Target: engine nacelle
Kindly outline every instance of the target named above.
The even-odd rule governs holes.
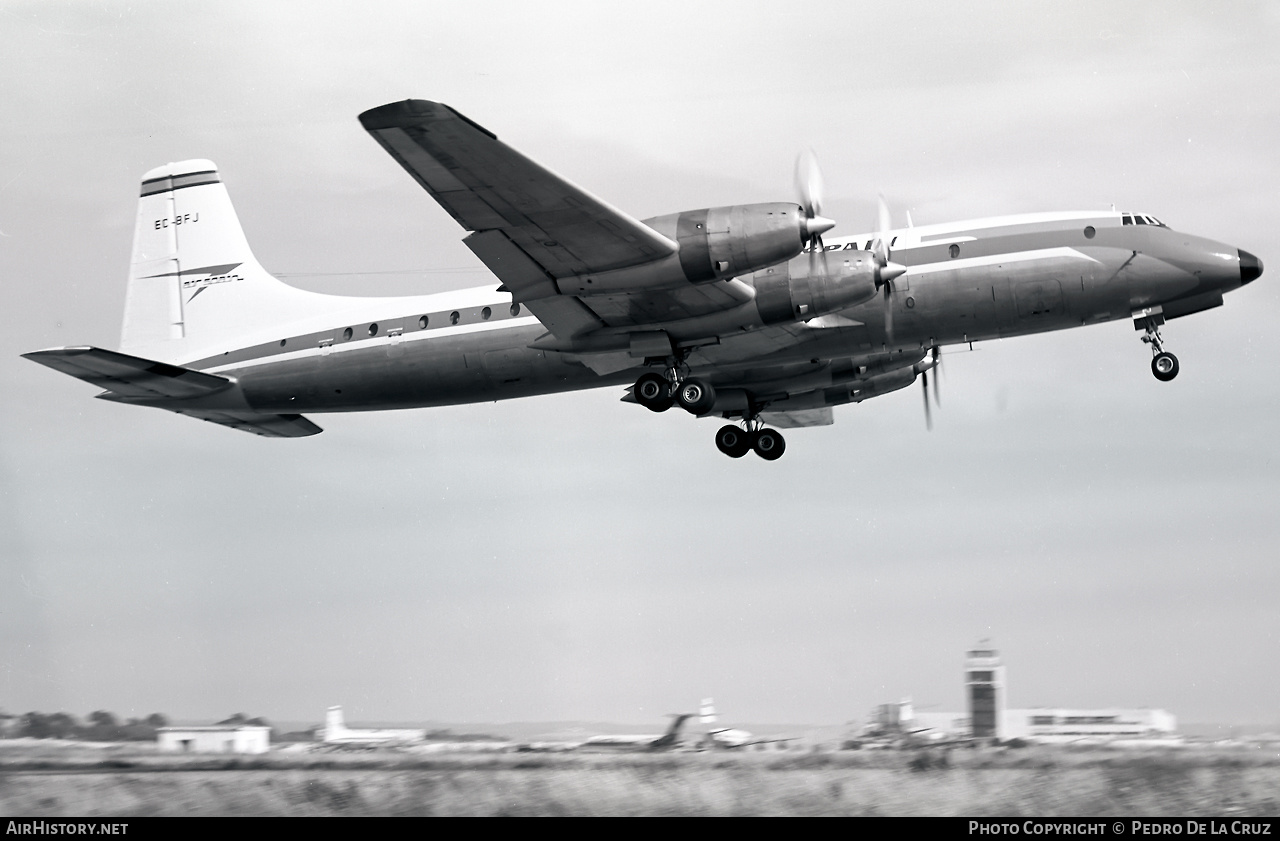
[[[781,265],[756,271],[750,279],[756,290],[755,302],[762,322],[768,325],[804,320],[849,308],[870,300],[876,295],[876,263],[871,252],[842,250],[801,256]]]
[[[702,209],[645,220],[645,224],[676,241],[680,245],[679,259],[685,278],[693,284],[740,275],[790,259],[799,253],[809,238],[804,211],[797,205],[786,203],[767,203]]]
[[[826,230],[832,223],[828,220],[809,220],[798,205],[786,203],[765,203],[693,210],[644,220],[645,224],[679,245],[676,253],[651,262],[556,279],[557,287],[562,294],[579,295],[613,294],[638,290],[672,288],[736,277],[788,260],[800,253],[814,231]]]

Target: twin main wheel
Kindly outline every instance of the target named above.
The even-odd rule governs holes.
[[[778,459],[785,452],[785,441],[780,433],[770,429],[764,429],[757,432],[748,432],[734,425],[725,425],[716,434],[716,446],[720,451],[733,458],[739,458],[745,455],[747,451],[753,449],[760,457],[770,461]]]
[[[715,390],[708,382],[694,378],[688,379],[679,384],[673,391],[670,381],[657,373],[645,373],[638,378],[633,388],[633,395],[638,403],[654,412],[664,412],[677,402],[684,409],[694,415],[703,415],[710,411],[716,402]]]

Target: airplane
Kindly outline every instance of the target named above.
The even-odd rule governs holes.
[[[324,725],[319,734],[321,743],[332,746],[367,747],[385,746],[423,742],[426,738],[425,730],[415,729],[354,729],[346,727],[342,706],[332,706],[327,709]]]
[[[592,736],[578,746],[579,750],[594,751],[641,752],[654,752],[674,749],[682,744],[679,734],[686,720],[692,717],[692,714],[672,714],[672,720],[666,732],[660,735],[602,735]]]
[[[693,415],[734,421],[716,431],[716,447],[734,459],[751,451],[771,462],[787,445],[778,429],[831,424],[835,406],[867,400],[921,382],[930,429],[928,372],[938,366],[941,348],[1129,318],[1150,347],[1155,378],[1170,381],[1181,369],[1159,331],[1164,322],[1222,305],[1223,296],[1262,275],[1263,262],[1245,250],[1174,230],[1152,215],[1111,210],[1030,214],[892,229],[883,199],[876,232],[823,240],[835,223],[821,215],[822,187],[816,163],[796,166],[800,203],[777,202],[697,209],[638,221],[527,158],[472,119],[441,103],[409,99],[360,114],[363,127],[467,232],[464,241],[500,285],[421,296],[375,298],[322,295],[285,285],[262,268],[250,250],[216,165],[204,159],[159,166],[143,175],[119,351],[81,345],[30,352],[25,357],[103,388],[102,399],[162,409],[269,437],[309,437],[322,429],[302,414],[441,406],[629,384],[623,399],[660,413],[676,405]]]
[[[768,744],[784,744],[794,739],[781,738],[767,739],[755,738],[751,732],[739,728],[717,727],[718,717],[712,698],[706,698],[701,701],[699,712],[699,721],[706,729],[706,734],[701,744],[705,747],[716,749],[744,749],[752,746]]]

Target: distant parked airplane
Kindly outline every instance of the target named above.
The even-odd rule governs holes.
[[[663,735],[600,735],[589,738],[579,748],[585,750],[602,750],[626,752],[639,752],[668,750],[679,747],[682,743],[678,735],[686,720],[694,716],[687,714],[672,714],[672,723]]]
[[[410,729],[353,729],[346,727],[341,706],[333,706],[327,709],[324,727],[321,732],[321,742],[328,744],[355,745],[366,745],[371,746],[425,741],[425,731]]]

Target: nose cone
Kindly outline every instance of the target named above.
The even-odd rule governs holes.
[[[1260,276],[1263,271],[1263,264],[1256,256],[1242,249],[1238,249],[1240,264],[1241,284],[1246,284]]]

